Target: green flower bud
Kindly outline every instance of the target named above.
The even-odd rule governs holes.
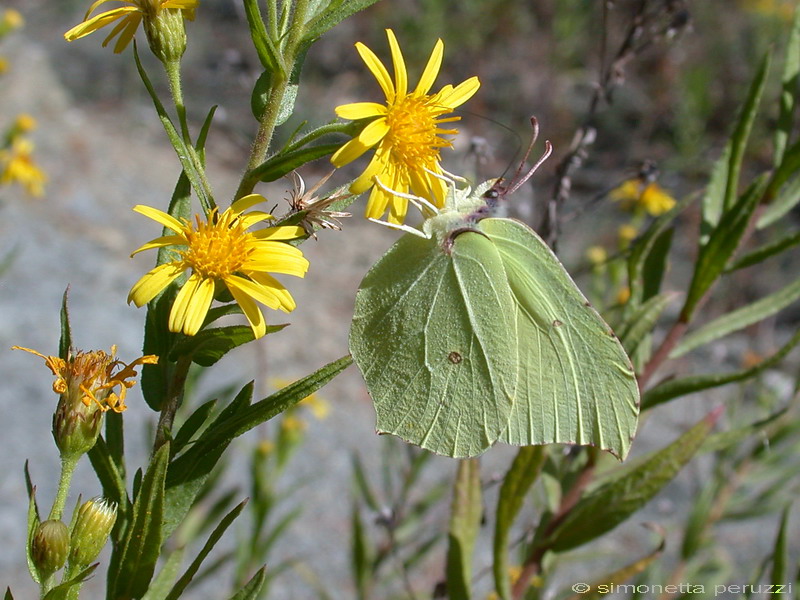
[[[179,61],[186,49],[187,41],[184,23],[184,15],[182,9],[165,8],[160,10],[154,15],[145,14],[143,21],[144,28],[150,48],[154,55],[165,64]]]
[[[73,566],[85,567],[91,563],[99,554],[106,543],[117,517],[117,507],[115,503],[103,498],[95,498],[84,503],[78,510],[78,514],[72,532],[70,562]]]
[[[41,575],[46,578],[64,566],[68,557],[70,548],[70,535],[67,526],[59,520],[48,520],[40,523],[36,529],[31,542],[31,559]]]
[[[77,457],[89,451],[95,444],[101,429],[104,412],[97,404],[86,405],[78,399],[62,394],[53,417],[53,435],[62,457]]]

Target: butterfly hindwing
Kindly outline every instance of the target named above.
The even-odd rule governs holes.
[[[632,366],[621,345],[609,327],[590,305],[551,250],[529,227],[516,220],[490,218],[480,222],[479,227],[491,240],[499,253],[514,300],[517,328],[519,371],[515,401],[508,427],[499,439],[513,445],[571,443],[596,446],[624,459],[627,453],[637,424],[639,394]]]
[[[480,233],[469,232],[457,235],[450,254],[432,240],[405,234],[369,271],[358,291],[350,339],[351,352],[364,377],[376,407],[378,432],[392,434],[437,453],[455,457],[476,456],[493,444],[507,427],[515,392],[518,365],[514,301],[500,254],[492,242]]]

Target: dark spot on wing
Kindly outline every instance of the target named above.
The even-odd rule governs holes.
[[[460,353],[456,352],[457,351],[453,351],[448,354],[448,360],[453,364],[457,364],[461,363],[463,359]]]
[[[557,319],[553,321],[552,326],[555,327],[559,327],[563,325],[563,321],[562,323],[561,321]]]

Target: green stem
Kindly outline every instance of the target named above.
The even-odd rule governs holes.
[[[177,113],[183,141],[203,187],[206,192],[205,197],[213,198],[211,187],[206,175],[205,168],[196,151],[191,139],[182,90],[180,66],[180,61],[176,60],[163,63],[168,78],[171,96]],[[199,195],[205,212],[209,213],[214,207],[203,202],[204,195]]]
[[[167,398],[162,407],[156,432],[153,448],[153,456],[158,450],[167,440],[173,426],[175,414],[180,406],[183,396],[186,378],[192,361],[182,356],[178,361],[168,392]]]
[[[263,163],[266,159],[283,102],[297,58],[298,49],[304,33],[308,10],[308,0],[297,0],[291,18],[292,22],[282,54],[282,63],[286,68],[284,73],[273,72],[273,80],[264,111],[261,118],[260,125],[252,146],[247,168],[235,196],[235,200],[253,192],[256,182],[248,177],[248,173]]]
[[[62,456],[60,477],[54,502],[47,520],[61,520],[69,490],[73,474],[79,458],[79,456]]]

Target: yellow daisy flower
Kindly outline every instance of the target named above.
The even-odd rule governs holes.
[[[630,210],[643,210],[653,216],[658,216],[671,210],[676,202],[674,198],[656,182],[645,183],[640,178],[627,180],[610,192],[610,196],[613,201],[619,201],[623,203],[623,208]]]
[[[140,307],[149,302],[187,269],[191,270],[191,275],[176,297],[169,316],[169,330],[193,336],[199,331],[210,307],[218,283],[224,284],[241,308],[257,339],[266,333],[266,323],[255,301],[288,313],[296,307],[292,297],[282,284],[267,273],[272,272],[304,277],[309,265],[301,250],[285,242],[304,236],[304,228],[296,226],[280,226],[264,228],[253,232],[247,231],[252,225],[271,218],[269,214],[258,211],[244,213],[246,209],[266,200],[262,195],[252,194],[238,200],[222,213],[213,210],[205,221],[197,214],[196,225],[184,220],[179,220],[155,208],[137,205],[134,210],[160,223],[176,233],[157,238],[141,246],[131,256],[144,250],[173,246],[186,247],[178,251],[179,259],[156,267],[142,277],[131,289],[128,299]]]
[[[368,150],[375,147],[375,153],[369,165],[350,187],[351,192],[358,195],[372,188],[366,211],[367,218],[380,218],[389,209],[389,223],[403,223],[409,201],[374,184],[377,178],[387,189],[402,193],[410,193],[430,199],[436,207],[442,207],[446,193],[446,183],[429,172],[441,174],[440,149],[453,145],[441,135],[458,133],[456,129],[442,129],[441,124],[460,120],[457,116],[443,117],[474,96],[480,85],[478,78],[473,77],[456,86],[446,85],[438,93],[428,94],[441,67],[444,46],[442,41],[438,40],[416,88],[409,93],[406,66],[397,41],[392,31],[387,29],[394,72],[393,81],[384,65],[371,50],[361,43],[356,43],[356,49],[378,82],[386,98],[386,105],[370,102],[359,102],[337,106],[336,113],[339,117],[352,120],[373,119],[357,136],[342,146],[331,158],[333,165],[340,167],[358,158]]]
[[[11,148],[0,150],[0,184],[20,183],[30,196],[37,197],[43,196],[47,176],[34,162],[32,156],[34,146],[30,140],[20,137],[16,137],[13,142]]]
[[[2,19],[0,21],[0,28],[3,32],[24,27],[24,19],[20,12],[11,8],[4,11]]]
[[[115,37],[119,36],[114,47],[114,53],[121,53],[131,41],[143,19],[154,20],[163,9],[181,9],[185,18],[193,21],[194,11],[198,4],[199,0],[96,0],[89,8],[82,22],[65,33],[64,36],[67,41],[73,41],[86,36],[114,22],[119,21],[102,43],[103,48]],[[123,6],[103,12],[90,18],[90,14],[101,5],[109,1],[122,2]]]

